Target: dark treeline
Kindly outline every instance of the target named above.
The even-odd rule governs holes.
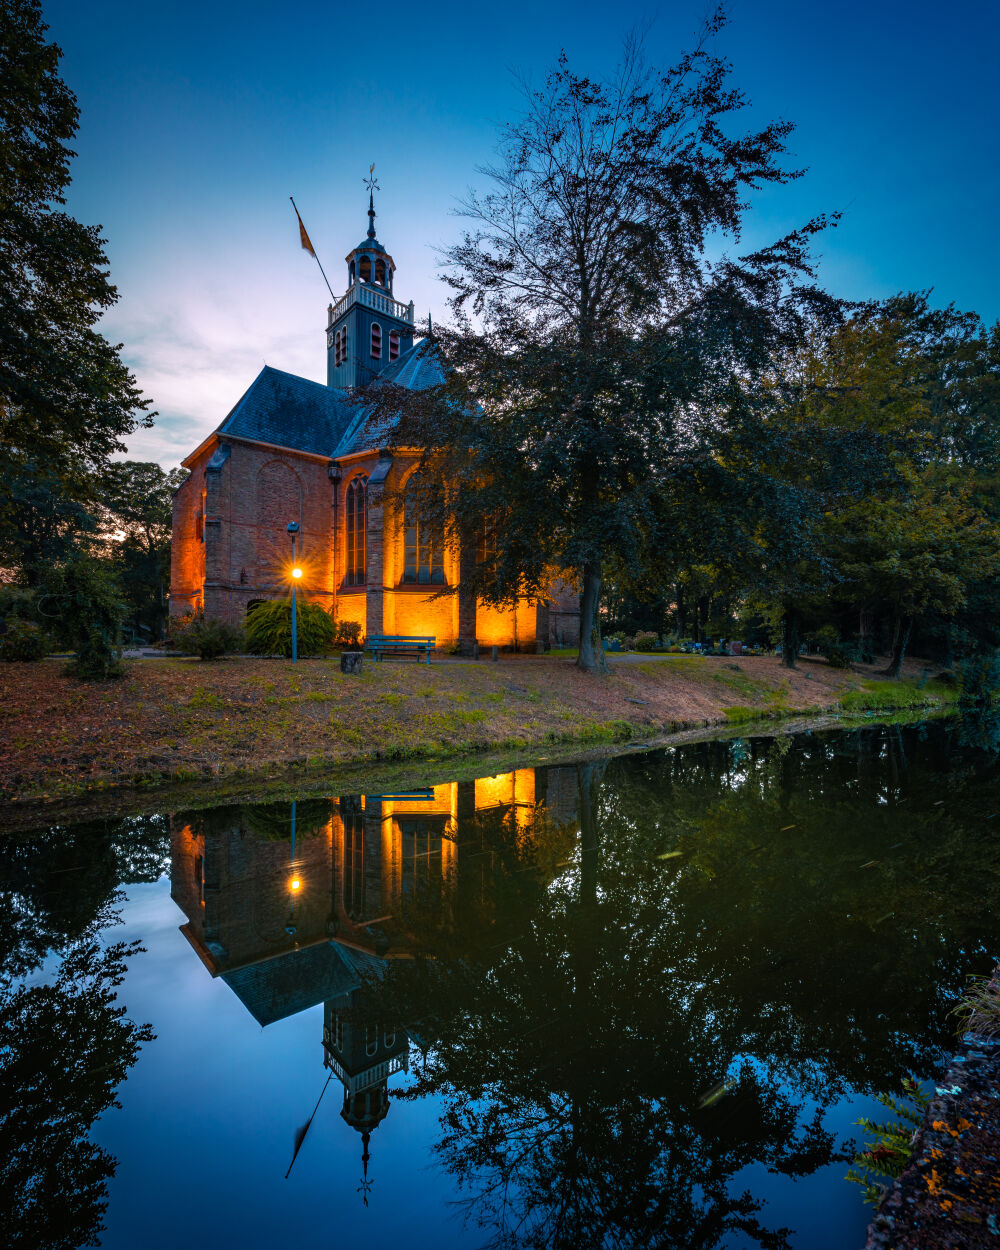
[[[170,860],[167,819],[155,816],[95,821],[28,837],[7,836],[0,852],[0,1158],[0,1236],[12,1250],[70,1250],[99,1243],[110,1181],[118,1165],[114,1157],[90,1139],[90,1129],[99,1116],[117,1105],[117,1091],[153,1031],[130,1020],[116,993],[125,975],[127,960],[140,952],[136,943],[108,940],[108,931],[117,923],[122,883],[157,880]]]
[[[63,209],[79,116],[76,99],[59,75],[60,48],[49,40],[38,0],[5,0],[0,5],[0,119],[5,157],[0,164],[0,484],[0,583],[0,617],[10,658],[32,658],[44,643],[86,649],[76,626],[81,617],[92,633],[116,635],[125,622],[142,638],[162,635],[169,570],[170,494],[180,477],[151,463],[118,461],[128,434],[153,422],[149,407],[116,347],[99,333],[98,320],[117,302],[99,226],[80,224]]]

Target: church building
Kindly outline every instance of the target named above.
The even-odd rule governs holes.
[[[408,389],[423,389],[442,380],[433,348],[416,327],[413,302],[402,303],[395,296],[396,263],[376,236],[374,202],[370,195],[368,235],[347,256],[347,289],[327,311],[327,385],[266,366],[220,424],[182,463],[190,474],[174,496],[170,612],[173,618],[194,612],[238,626],[260,601],[283,598],[290,590],[291,550],[288,526],[298,524],[296,559],[303,572],[299,591],[341,620],[359,622],[363,634],[433,635],[439,647],[471,652],[475,644],[534,651],[579,641],[579,604],[577,590],[557,578],[544,599],[519,601],[517,608],[500,611],[484,605],[462,587],[463,552],[453,552],[423,526],[406,497],[406,485],[416,467],[416,457],[392,454],[390,433],[375,424],[366,408],[350,401],[352,389],[385,379]]]

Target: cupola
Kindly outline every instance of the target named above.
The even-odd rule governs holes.
[[[328,309],[327,339],[328,353],[328,386],[347,389],[365,386],[408,351],[414,343],[414,307],[397,302],[393,293],[395,263],[375,234],[374,190],[379,189],[372,168],[365,184],[369,190],[368,226],[366,238],[346,256],[348,286],[345,295]]]

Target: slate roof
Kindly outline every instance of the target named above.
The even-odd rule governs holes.
[[[358,413],[358,408],[348,402],[345,392],[266,366],[261,372],[215,432],[258,441],[329,457]]]
[[[444,378],[439,359],[432,346],[425,341],[418,341],[413,347],[379,374],[375,382],[390,382],[410,390],[422,390],[442,383]],[[375,421],[367,409],[356,410],[353,421],[346,429],[333,455],[339,457],[385,445],[391,433],[392,420]]]
[[[266,365],[215,432],[333,458],[382,446],[391,432],[392,421],[376,425],[369,410],[350,402],[346,392],[271,367]],[[425,343],[419,342],[381,373],[378,378],[412,390],[424,389],[443,382],[443,374],[435,352]]]
[[[295,1014],[319,1003],[351,992],[359,986],[360,980],[354,959],[344,959],[343,948],[331,941],[307,947],[223,974],[222,978],[262,1027]]]

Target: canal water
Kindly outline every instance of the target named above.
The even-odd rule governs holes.
[[[861,1245],[869,1213],[847,1173],[860,1114],[886,1118],[874,1095],[898,1092],[907,1074],[932,1082],[954,1040],[953,998],[969,974],[991,971],[1000,945],[1000,768],[995,757],[968,742],[959,722],[706,742],[577,765],[547,765],[426,788],[110,819],[0,841],[3,1113],[0,1237],[6,1247],[194,1247],[628,1247],[837,1250]]]

